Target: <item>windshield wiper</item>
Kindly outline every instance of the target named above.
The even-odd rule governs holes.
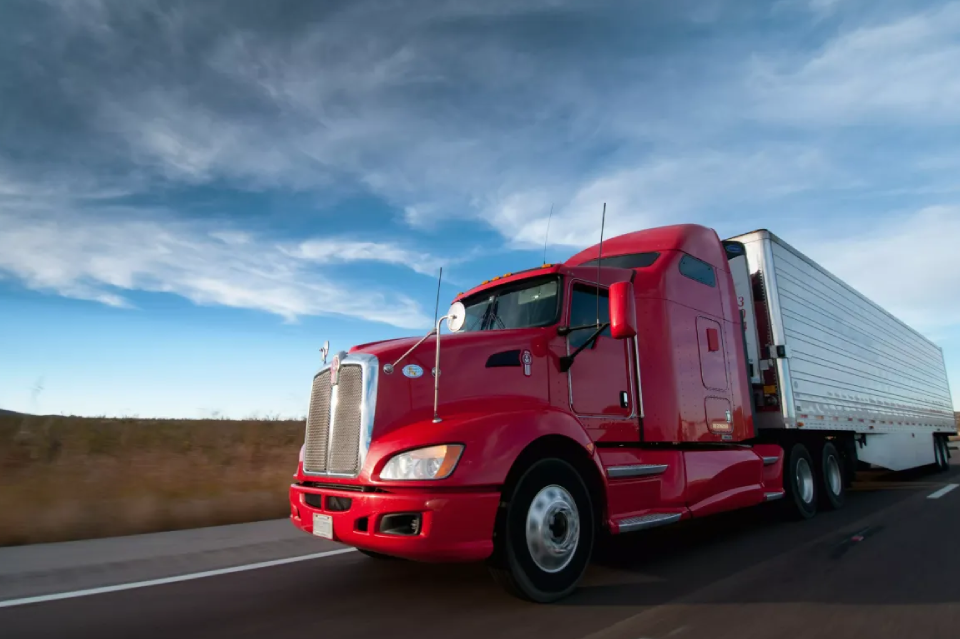
[[[498,316],[495,310],[500,298],[496,298],[490,302],[490,303],[485,311],[481,324],[482,328],[488,326],[491,319],[496,320],[501,328],[506,329],[504,322]]]
[[[505,329],[506,329],[505,323],[503,321],[496,312],[495,310],[492,310],[491,313],[492,318],[499,324],[500,328]]]
[[[597,328],[598,324],[594,323],[573,327],[561,326],[557,328],[557,333],[561,336],[565,336],[573,332],[582,330],[593,329]]]

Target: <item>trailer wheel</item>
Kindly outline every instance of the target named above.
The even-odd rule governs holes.
[[[781,502],[785,505],[786,513],[790,518],[809,519],[816,515],[818,498],[817,481],[812,458],[806,446],[797,442],[790,447],[786,457],[786,462],[784,470],[783,483],[787,498]]]
[[[851,438],[845,438],[837,441],[841,455],[842,467],[844,475],[845,487],[849,489],[855,481],[857,476],[857,470],[860,463],[857,454],[857,445],[855,439]]]
[[[821,502],[827,509],[836,510],[842,508],[845,500],[844,464],[838,450],[832,442],[826,441],[822,447],[819,469],[821,496]]]
[[[495,580],[514,596],[539,603],[548,603],[566,597],[574,591],[583,577],[592,554],[596,527],[590,495],[583,480],[574,468],[563,460],[552,458],[536,462],[521,476],[510,494],[505,496],[509,500],[504,515],[500,520],[496,536],[494,561],[490,569]]]
[[[949,469],[949,457],[948,446],[945,438],[935,435],[934,436],[934,444],[936,468],[938,472],[943,472]]]

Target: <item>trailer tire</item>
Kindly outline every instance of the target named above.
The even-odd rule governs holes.
[[[800,443],[794,443],[789,449],[786,455],[786,462],[784,468],[783,483],[787,498],[780,503],[784,504],[785,514],[789,519],[811,519],[817,514],[818,484],[814,462],[806,446]]]
[[[835,510],[842,508],[845,502],[846,486],[843,460],[836,446],[828,440],[821,448],[820,462],[818,466],[819,473],[821,504],[828,509]]]
[[[937,472],[944,472],[949,469],[949,453],[946,439],[937,435],[934,435],[934,447],[936,468]]]
[[[857,444],[855,438],[849,437],[837,441],[838,447],[841,453],[842,468],[844,475],[845,488],[851,488],[856,479],[858,468],[860,464],[857,454]]]
[[[593,504],[586,484],[574,467],[562,459],[548,458],[533,463],[518,480],[509,495],[503,516],[498,518],[494,556],[489,570],[496,582],[514,596],[538,603],[551,603],[569,595],[579,586],[591,558],[596,534]]]

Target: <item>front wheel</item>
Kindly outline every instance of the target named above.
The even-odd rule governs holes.
[[[505,495],[508,501],[505,511],[499,519],[495,539],[495,552],[491,572],[496,581],[513,595],[539,603],[548,603],[566,597],[574,591],[583,577],[592,554],[596,527],[591,499],[584,481],[570,464],[560,459],[545,459],[535,463],[522,475],[509,495]]]

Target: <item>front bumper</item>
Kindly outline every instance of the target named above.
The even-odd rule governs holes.
[[[399,492],[361,492],[323,487],[318,488],[294,484],[290,488],[291,521],[304,532],[313,533],[314,513],[328,515],[332,521],[333,540],[351,546],[385,554],[423,561],[479,561],[489,557],[493,549],[493,532],[500,495],[495,492],[430,492],[418,490]],[[399,534],[383,531],[383,524],[398,520],[389,515],[418,515],[419,524],[416,534]]]

